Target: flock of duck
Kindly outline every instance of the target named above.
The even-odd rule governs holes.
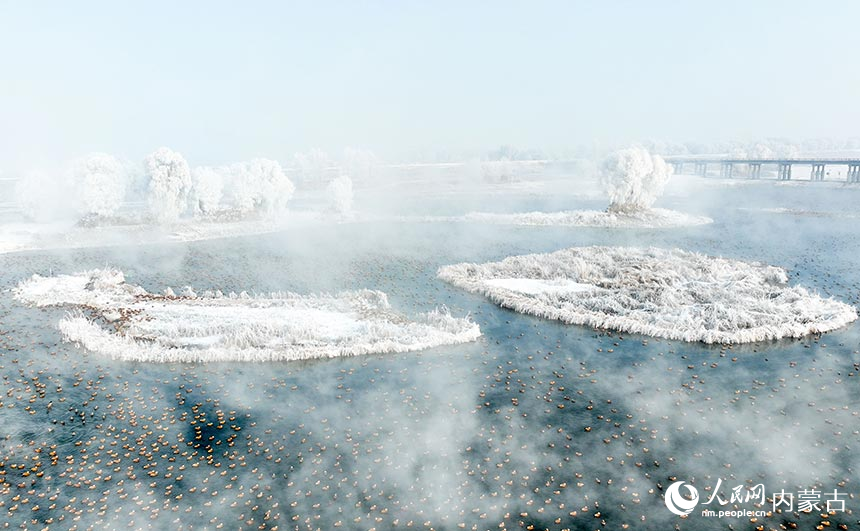
[[[5,424],[0,447],[0,521],[7,528],[230,529],[626,529],[682,527],[696,522],[671,515],[663,506],[662,493],[676,478],[691,481],[704,493],[721,479],[724,489],[763,482],[770,491],[808,486],[853,491],[858,409],[850,388],[860,375],[856,348],[827,344],[828,335],[784,342],[779,350],[721,346],[689,348],[682,343],[572,327],[514,314],[434,282],[435,263],[418,260],[403,268],[370,261],[353,264],[375,285],[391,285],[394,298],[420,306],[422,295],[433,290],[453,308],[469,305],[485,336],[476,343],[424,352],[278,364],[149,364],[120,362],[94,356],[59,341],[51,325],[64,310],[53,308],[23,310],[5,294],[0,301],[0,406]],[[846,529],[855,522],[852,493],[845,513],[768,511],[768,517],[725,522],[741,528],[790,529],[800,525]],[[792,455],[780,455],[791,437]],[[812,400],[803,390],[818,389]]]

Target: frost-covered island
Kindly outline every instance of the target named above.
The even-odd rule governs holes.
[[[121,271],[113,270],[94,270],[77,274],[46,277],[35,275],[14,288],[15,297],[22,302],[36,306],[65,306],[73,311],[57,324],[65,340],[76,343],[93,352],[123,360],[159,362],[274,361],[349,356],[373,353],[403,352],[474,341],[480,336],[479,326],[469,320],[452,317],[445,309],[419,315],[410,320],[393,311],[384,292],[367,290],[304,296],[292,293],[253,295],[207,291],[198,295],[189,285],[177,295],[170,287],[162,294],[153,294],[138,286],[127,284]]]
[[[517,256],[485,264],[464,263],[440,268],[439,278],[470,291],[482,294],[504,307],[529,314],[575,324],[688,341],[731,344],[797,337],[834,330],[857,319],[857,309],[844,303],[812,293],[800,286],[789,286],[786,271],[778,267],[708,256],[679,250],[647,249],[620,247],[587,247],[562,250],[554,253]]]

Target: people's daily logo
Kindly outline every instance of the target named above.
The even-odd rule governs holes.
[[[698,503],[699,499],[699,495],[697,489],[691,485],[687,484],[683,481],[677,481],[669,486],[665,494],[665,503],[668,509],[675,514],[680,516],[689,515]],[[690,495],[689,499],[684,496],[681,491],[681,487],[685,487]]]

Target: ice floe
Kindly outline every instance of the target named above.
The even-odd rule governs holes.
[[[701,341],[707,343],[741,343],[795,337],[834,330],[857,319],[856,308],[831,298],[824,298],[800,286],[789,286],[786,271],[778,267],[709,256],[685,251],[654,248],[596,247],[562,249],[553,253],[516,256],[485,264],[462,263],[439,268],[438,277],[471,292],[483,294],[501,306],[532,315],[578,324],[687,341]]]
[[[369,290],[348,291],[335,294],[303,295],[292,293],[258,295],[212,292],[197,293],[190,287],[183,288],[177,296],[169,287],[164,295],[147,292],[144,288],[126,283],[122,271],[105,269],[48,277],[37,275],[20,282],[13,292],[18,301],[35,306],[67,306],[72,311],[58,323],[63,338],[98,353],[125,360],[158,362],[251,361],[291,360],[412,351],[473,341],[480,336],[479,326],[467,318],[455,318],[444,308],[407,318],[392,310],[384,292]]]

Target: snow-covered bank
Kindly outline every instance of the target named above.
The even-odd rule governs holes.
[[[860,213],[841,211],[826,211],[779,207],[777,208],[739,208],[739,210],[743,210],[757,212],[761,212],[769,214],[782,214],[794,216],[816,217],[829,218],[838,218],[849,219],[860,218]]]
[[[471,292],[483,294],[500,305],[520,312],[565,322],[681,340],[711,343],[741,343],[795,337],[834,330],[857,319],[857,309],[838,301],[823,298],[799,286],[788,286],[786,272],[782,268],[702,255],[679,250],[614,247],[586,247],[567,249],[547,254],[534,254],[510,257],[498,262],[479,264],[464,263],[440,268],[438,277]]]
[[[164,362],[259,361],[291,360],[412,351],[473,341],[480,336],[479,326],[467,318],[455,318],[444,309],[421,314],[409,319],[393,311],[384,292],[368,290],[349,291],[336,294],[301,295],[292,293],[258,295],[212,292],[196,293],[188,286],[177,296],[168,288],[164,295],[149,293],[141,287],[127,284],[121,271],[113,270],[93,270],[76,274],[47,277],[36,275],[19,283],[13,291],[19,301],[36,306],[69,306],[74,310],[59,322],[59,328],[65,340],[78,343],[89,350],[118,359],[133,361]]]
[[[553,212],[501,213],[487,213],[475,212],[466,214],[460,220],[509,225],[602,227],[613,228],[666,228],[705,225],[714,222],[711,218],[693,215],[666,209],[652,208],[625,212],[620,212],[588,210]]]
[[[470,222],[502,225],[545,226],[597,227],[608,228],[672,228],[705,225],[713,222],[712,218],[687,214],[667,209],[654,208],[628,212],[617,212],[590,210],[551,212],[497,213],[481,212],[470,212],[461,216],[402,216],[396,219],[403,222],[445,222],[466,223]]]
[[[0,254],[16,252],[87,248],[120,245],[143,245],[170,242],[188,242],[272,233],[306,226],[342,223],[344,218],[311,211],[299,212],[287,212],[276,219],[260,218],[236,219],[199,218],[179,220],[172,224],[160,226],[144,223],[126,222],[90,226],[55,223],[50,224],[30,223],[0,224]]]

